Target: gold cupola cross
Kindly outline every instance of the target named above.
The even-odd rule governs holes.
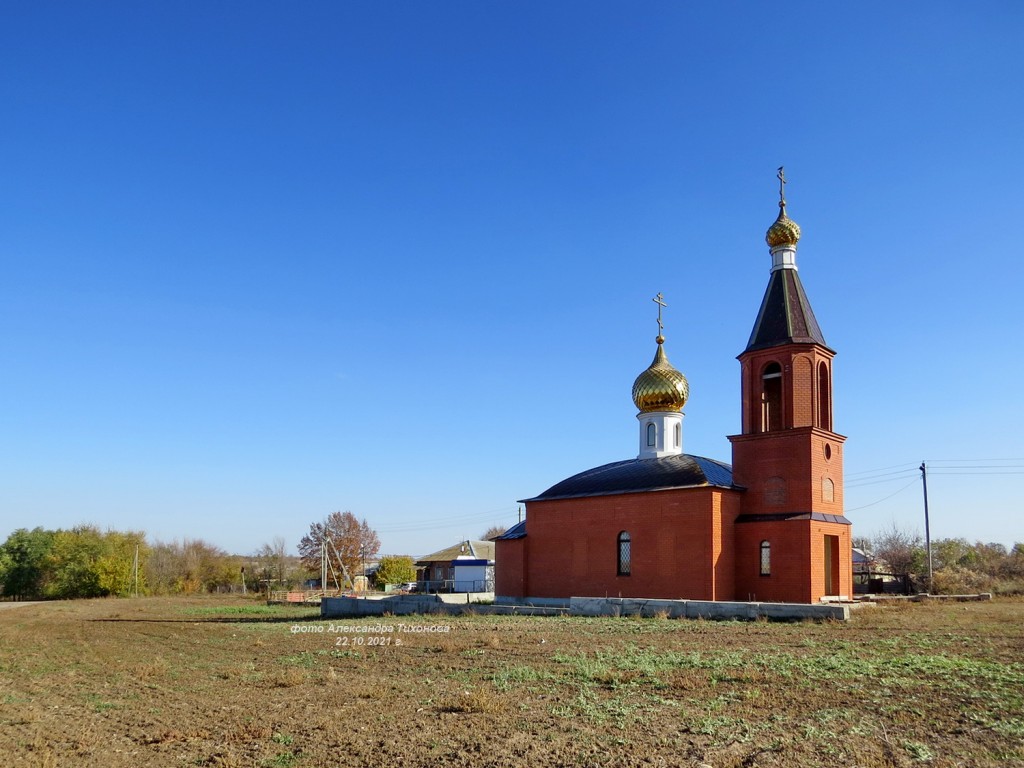
[[[663,300],[663,295],[660,291],[656,297],[652,299],[658,306],[658,312],[657,321],[659,328],[659,336],[662,336],[664,327],[662,320],[662,308],[667,307],[667,305]]]

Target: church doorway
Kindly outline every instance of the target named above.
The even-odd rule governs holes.
[[[839,568],[840,558],[839,543],[840,539],[838,536],[824,535],[824,595],[835,596],[840,594],[840,577]]]

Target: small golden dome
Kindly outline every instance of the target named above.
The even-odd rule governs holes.
[[[782,245],[790,245],[795,247],[801,235],[799,224],[787,217],[784,200],[780,205],[780,211],[776,220],[766,232],[766,243],[772,248]]]
[[[669,363],[663,348],[664,337],[660,335],[656,339],[658,346],[654,359],[649,367],[638,376],[633,384],[632,395],[636,407],[642,412],[666,411],[671,412],[680,412],[688,399],[689,390],[687,378]]]

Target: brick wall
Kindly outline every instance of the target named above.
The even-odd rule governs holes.
[[[510,597],[526,597],[525,569],[527,537],[517,539],[503,540],[499,539],[495,541],[495,594]]]
[[[825,595],[852,595],[851,525],[806,520],[799,520],[743,523],[736,526],[737,599],[777,602],[817,602]],[[834,563],[835,584],[827,584],[825,578],[825,559],[826,536],[834,537],[835,556]],[[763,540],[771,544],[771,561],[770,576],[760,575],[760,545]]]
[[[528,534],[520,551],[528,554],[522,562],[522,576],[518,576],[515,541],[497,542],[496,571],[498,595],[516,595],[517,588],[534,597],[608,596],[726,600],[734,597],[734,570],[732,526],[740,507],[739,492],[706,487],[689,489],[533,502],[527,504]],[[618,575],[618,536],[624,530],[630,534],[630,575]],[[506,572],[506,562],[513,563]]]

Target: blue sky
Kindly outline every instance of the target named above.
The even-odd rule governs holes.
[[[310,523],[348,509],[380,531],[384,551],[420,555],[517,519],[517,502],[583,469],[637,454],[631,383],[654,355],[654,294],[664,292],[667,354],[691,381],[683,437],[686,451],[729,461],[727,435],[739,431],[739,364],[768,276],[770,258],[762,237],[777,213],[776,167],[787,166],[789,213],[804,229],[797,262],[826,339],[835,350],[835,427],[846,436],[847,507],[857,536],[890,526],[923,529],[918,463],[929,459],[932,534],[1010,543],[1024,540],[1018,489],[1023,462],[1020,224],[1024,217],[1023,7],[1016,3],[624,3],[585,2],[25,3],[7,4],[0,27],[0,400],[0,537],[21,526],[135,528],[161,540],[195,536],[242,554],[281,534],[293,547]]]

